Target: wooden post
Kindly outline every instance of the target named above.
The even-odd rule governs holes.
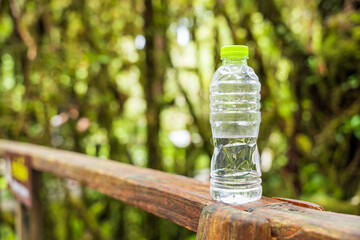
[[[211,204],[203,209],[200,217],[197,234],[197,240],[212,240],[210,239],[227,240],[244,239],[251,240],[258,239],[264,240],[272,238],[269,223],[265,218],[257,216],[247,212],[239,210],[227,205],[221,204]]]
[[[32,207],[28,208],[18,200],[16,202],[16,210],[15,214],[16,222],[15,226],[16,230],[17,240],[41,240],[43,235],[42,234],[42,223],[43,225],[42,216],[42,210],[40,198],[39,194],[39,190],[41,177],[41,173],[35,170],[32,171],[33,183],[33,192]]]
[[[16,235],[18,240],[25,240],[27,235],[29,235],[29,231],[26,216],[26,208],[20,201],[16,200],[15,219],[15,225]]]

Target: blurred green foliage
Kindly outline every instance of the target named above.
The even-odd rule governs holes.
[[[209,120],[208,86],[213,73],[220,63],[219,54],[221,46],[231,44],[247,44],[250,49],[249,64],[259,76],[262,84],[262,123],[258,142],[262,161],[264,195],[297,198],[318,203],[328,210],[360,215],[360,7],[357,1],[318,0],[314,1],[266,0],[222,1],[146,0],[142,1],[90,0],[69,1],[59,0],[0,1],[0,138],[23,141],[75,151],[145,167],[151,167],[178,174],[203,178],[204,170],[209,167],[212,150]],[[45,239],[195,239],[195,234],[166,221],[157,219],[140,210],[109,198],[75,183],[44,174],[41,192],[45,214]],[[2,208],[0,228],[1,239],[15,239],[12,210]],[[1,176],[0,181],[2,206],[12,199]]]

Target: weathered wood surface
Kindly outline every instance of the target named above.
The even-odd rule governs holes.
[[[33,168],[40,171],[49,172],[61,177],[67,177],[78,181],[85,185],[114,198],[128,203],[194,231],[198,231],[198,224],[201,213],[206,206],[216,203],[209,194],[209,184],[185,177],[154,170],[141,168],[113,161],[96,158],[77,153],[38,146],[30,144],[14,142],[0,139],[0,157],[7,151],[31,155]],[[253,218],[260,218],[269,222],[272,238],[277,239],[360,239],[360,217],[351,215],[333,213],[306,208],[308,204],[304,204],[305,207],[295,205],[288,201],[263,197],[261,200],[248,204],[228,207],[248,212]],[[234,219],[241,219],[242,215]]]
[[[211,204],[203,209],[199,220],[199,224],[197,234],[197,240],[210,240],[215,239],[219,240],[236,239],[245,239],[247,240],[262,239],[266,240],[271,238],[271,231],[269,223],[266,218],[244,211],[232,207],[228,205],[220,204]]]
[[[52,173],[57,176],[70,178],[76,180],[85,185],[114,198],[128,203],[196,232],[200,213],[204,207],[215,202],[209,195],[209,185],[186,177],[149,169],[141,168],[130,165],[108,160],[93,157],[77,153],[22,143],[0,140],[0,156],[3,156],[6,151],[15,152],[21,154],[29,154],[32,158],[32,167],[37,170]]]
[[[317,210],[321,211],[325,211],[324,208],[317,204],[300,200],[291,199],[285,198],[275,197],[271,197],[274,199],[281,200],[279,201],[284,201],[290,203],[292,203],[294,205],[303,207]]]

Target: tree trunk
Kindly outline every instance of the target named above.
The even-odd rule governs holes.
[[[155,63],[156,59],[155,54],[155,39],[157,26],[155,25],[154,18],[154,10],[151,0],[145,0],[145,9],[143,14],[144,18],[144,29],[146,41],[145,50],[146,55],[145,60],[145,71],[144,78],[145,82],[144,87],[145,97],[147,105],[146,115],[147,125],[147,140],[146,144],[148,152],[148,158],[147,167],[161,170],[161,156],[159,146],[160,113],[160,108],[157,99],[162,93],[162,84],[161,79],[158,73],[159,69],[157,68]],[[155,240],[160,238],[160,222],[158,218],[152,214],[146,213],[144,222],[146,231],[146,238],[150,240]]]

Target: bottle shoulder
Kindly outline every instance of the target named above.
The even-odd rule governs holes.
[[[259,82],[259,79],[254,70],[250,67],[246,65],[242,64],[243,65],[237,64],[231,64],[229,65],[223,65],[218,68],[215,72],[212,77],[211,83],[214,83],[220,81],[226,81],[243,80],[250,81]]]

